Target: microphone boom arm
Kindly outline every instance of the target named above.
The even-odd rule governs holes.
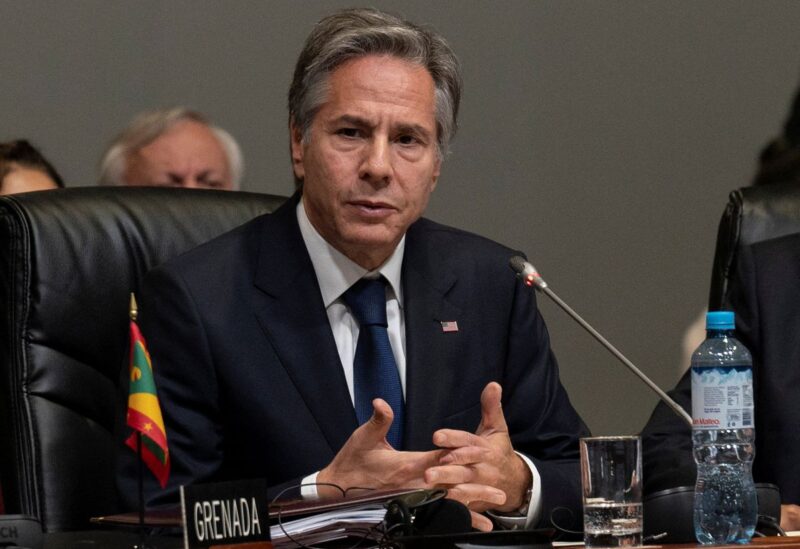
[[[525,261],[520,256],[514,256],[510,263],[512,268],[526,285],[534,287],[546,295],[579,324],[653,391],[680,417],[691,427],[693,426],[692,418],[681,406],[670,397],[615,347],[598,332],[576,312],[553,292],[531,264]]]

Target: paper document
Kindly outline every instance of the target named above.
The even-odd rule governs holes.
[[[272,524],[270,529],[272,541],[276,548],[283,546],[296,546],[292,539],[307,545],[347,537],[366,537],[372,539],[379,539],[383,534],[382,528],[375,528],[385,519],[386,509],[382,503],[372,503],[361,506],[344,508],[292,519],[282,519]]]

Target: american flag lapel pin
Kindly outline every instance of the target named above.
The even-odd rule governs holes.
[[[441,327],[444,333],[454,332],[458,332],[459,328],[458,327],[457,321],[440,321]]]

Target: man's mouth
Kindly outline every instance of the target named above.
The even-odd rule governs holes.
[[[373,217],[380,217],[388,215],[394,212],[396,208],[387,202],[366,200],[355,200],[348,203],[351,207],[356,209],[362,215]]]

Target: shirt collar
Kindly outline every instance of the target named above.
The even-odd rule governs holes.
[[[326,309],[356,282],[362,278],[376,278],[381,274],[387,280],[402,309],[403,305],[401,283],[401,274],[405,243],[405,234],[392,254],[384,264],[372,271],[368,271],[354,262],[332,246],[320,235],[307,217],[302,196],[296,208],[297,218],[302,237],[310,257],[320,288],[324,304]]]

